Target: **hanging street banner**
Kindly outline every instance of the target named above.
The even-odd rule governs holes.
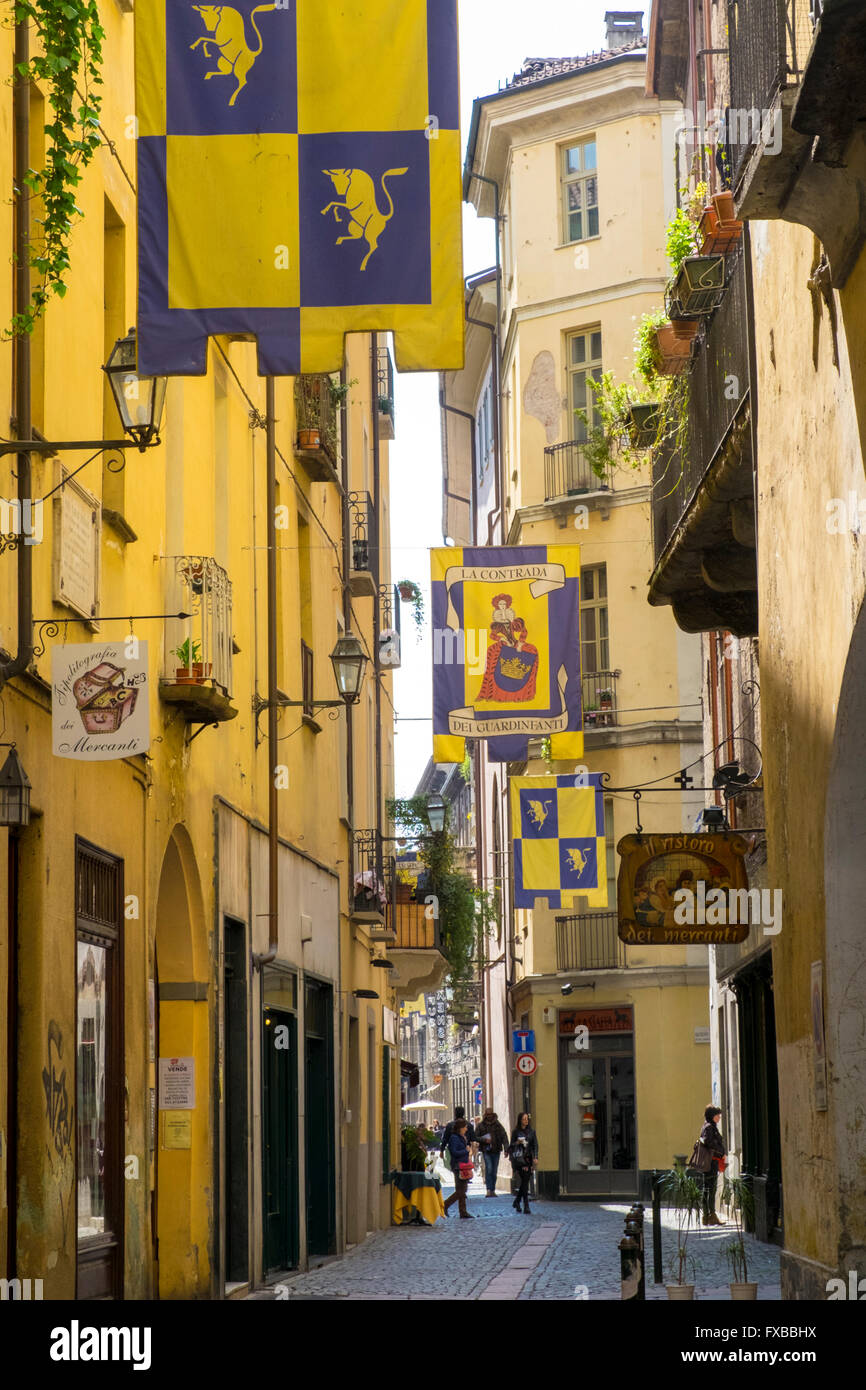
[[[580,558],[579,546],[444,548],[431,550],[433,649],[433,757],[435,763],[462,762],[466,737],[488,739],[488,756],[495,761],[525,761],[530,737],[550,737],[553,759],[581,758],[583,751],[579,614]]]
[[[122,642],[56,645],[52,649],[52,709],[53,751],[56,756],[89,761],[119,759],[147,752],[150,745],[148,662],[148,643],[134,638]]]
[[[229,334],[257,339],[259,373],[272,376],[338,371],[343,364],[346,332],[393,331],[398,370],[459,369],[463,364],[462,198],[456,0],[280,0],[265,4],[201,5],[184,0],[137,0],[135,13],[138,195],[138,370],[145,375],[200,375],[206,371],[208,335]]]
[[[514,907],[534,909],[537,898],[546,898],[549,909],[577,906],[577,896],[586,896],[590,909],[602,909],[608,906],[607,871],[604,810],[601,774],[581,774],[574,776],[511,777],[509,783],[513,838]]]
[[[754,849],[754,838],[730,833],[717,834],[676,832],[669,834],[636,834],[624,836],[616,847],[621,858],[618,880],[618,929],[620,939],[629,944],[733,944],[747,939],[751,922],[760,920],[766,890],[749,889],[744,857]]]

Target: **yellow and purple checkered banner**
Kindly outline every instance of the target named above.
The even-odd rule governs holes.
[[[432,550],[433,696],[433,756],[436,763],[461,762],[466,738],[486,738],[489,759],[501,761],[526,760],[530,737],[550,737],[553,759],[581,758],[583,751],[579,619],[580,547],[540,545],[513,547],[444,548]]]
[[[204,374],[209,334],[255,337],[261,374],[290,375],[340,370],[346,332],[393,330],[397,365],[402,371],[461,368],[464,343],[456,0],[290,0],[237,6],[192,4],[187,0],[137,0],[135,16],[138,141],[138,368],[143,374]]]
[[[604,804],[600,774],[583,773],[575,775],[513,778],[509,780],[513,842],[514,907],[533,909],[537,898],[546,898],[549,910],[576,906],[577,896],[585,896],[591,909],[605,908],[608,902]]]

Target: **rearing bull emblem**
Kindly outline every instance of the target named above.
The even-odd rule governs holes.
[[[237,85],[227,104],[232,107],[243,88],[256,59],[263,50],[263,39],[254,19],[257,13],[275,10],[276,3],[260,5],[253,9],[250,18],[252,26],[258,39],[258,48],[254,49],[247,44],[243,14],[231,7],[222,5],[193,5],[192,8],[199,12],[208,32],[195,40],[190,46],[191,51],[203,44],[206,58],[211,61],[210,47],[215,47],[219,52],[214,70],[205,73],[205,80],[221,75],[232,75],[236,79]]]
[[[388,200],[389,210],[385,214],[379,210],[373,178],[363,170],[347,168],[322,170],[333,182],[335,193],[344,201],[333,201],[320,211],[324,216],[333,209],[335,222],[341,226],[340,214],[343,209],[350,213],[346,234],[337,238],[336,245],[363,238],[369,248],[359,268],[363,272],[377,247],[379,238],[388,222],[394,215],[394,203],[386,184],[387,178],[406,174],[409,170],[405,167],[386,170],[381,179],[382,190]]]

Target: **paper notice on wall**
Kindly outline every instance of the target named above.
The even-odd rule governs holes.
[[[177,1058],[159,1057],[159,1110],[186,1110],[195,1108],[195,1062],[193,1057]]]

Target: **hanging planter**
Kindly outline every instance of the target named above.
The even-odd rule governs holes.
[[[319,429],[303,429],[298,431],[298,448],[303,449],[319,449],[321,445],[321,437]]]
[[[697,332],[697,322],[693,320],[679,320],[658,326],[655,330],[655,342],[653,352],[655,368],[658,374],[665,376],[677,375],[686,370],[691,356],[691,344]]]
[[[424,617],[423,596],[419,587],[414,581],[403,580],[397,582],[397,587],[401,600],[413,604],[413,618],[419,635],[423,631]]]
[[[721,220],[715,206],[712,202],[704,209],[699,226],[699,235],[702,256],[719,255],[728,255],[741,240],[743,231],[743,222],[735,219]]]
[[[669,291],[668,311],[672,320],[707,315],[720,305],[725,293],[725,262],[723,256],[692,256],[685,259]]]
[[[736,216],[734,195],[732,191],[727,190],[714,195],[712,200],[718,220],[722,223],[734,221]]]
[[[657,439],[660,421],[660,408],[658,402],[631,404],[628,411],[627,426],[630,440],[634,449],[643,449],[651,447]]]

